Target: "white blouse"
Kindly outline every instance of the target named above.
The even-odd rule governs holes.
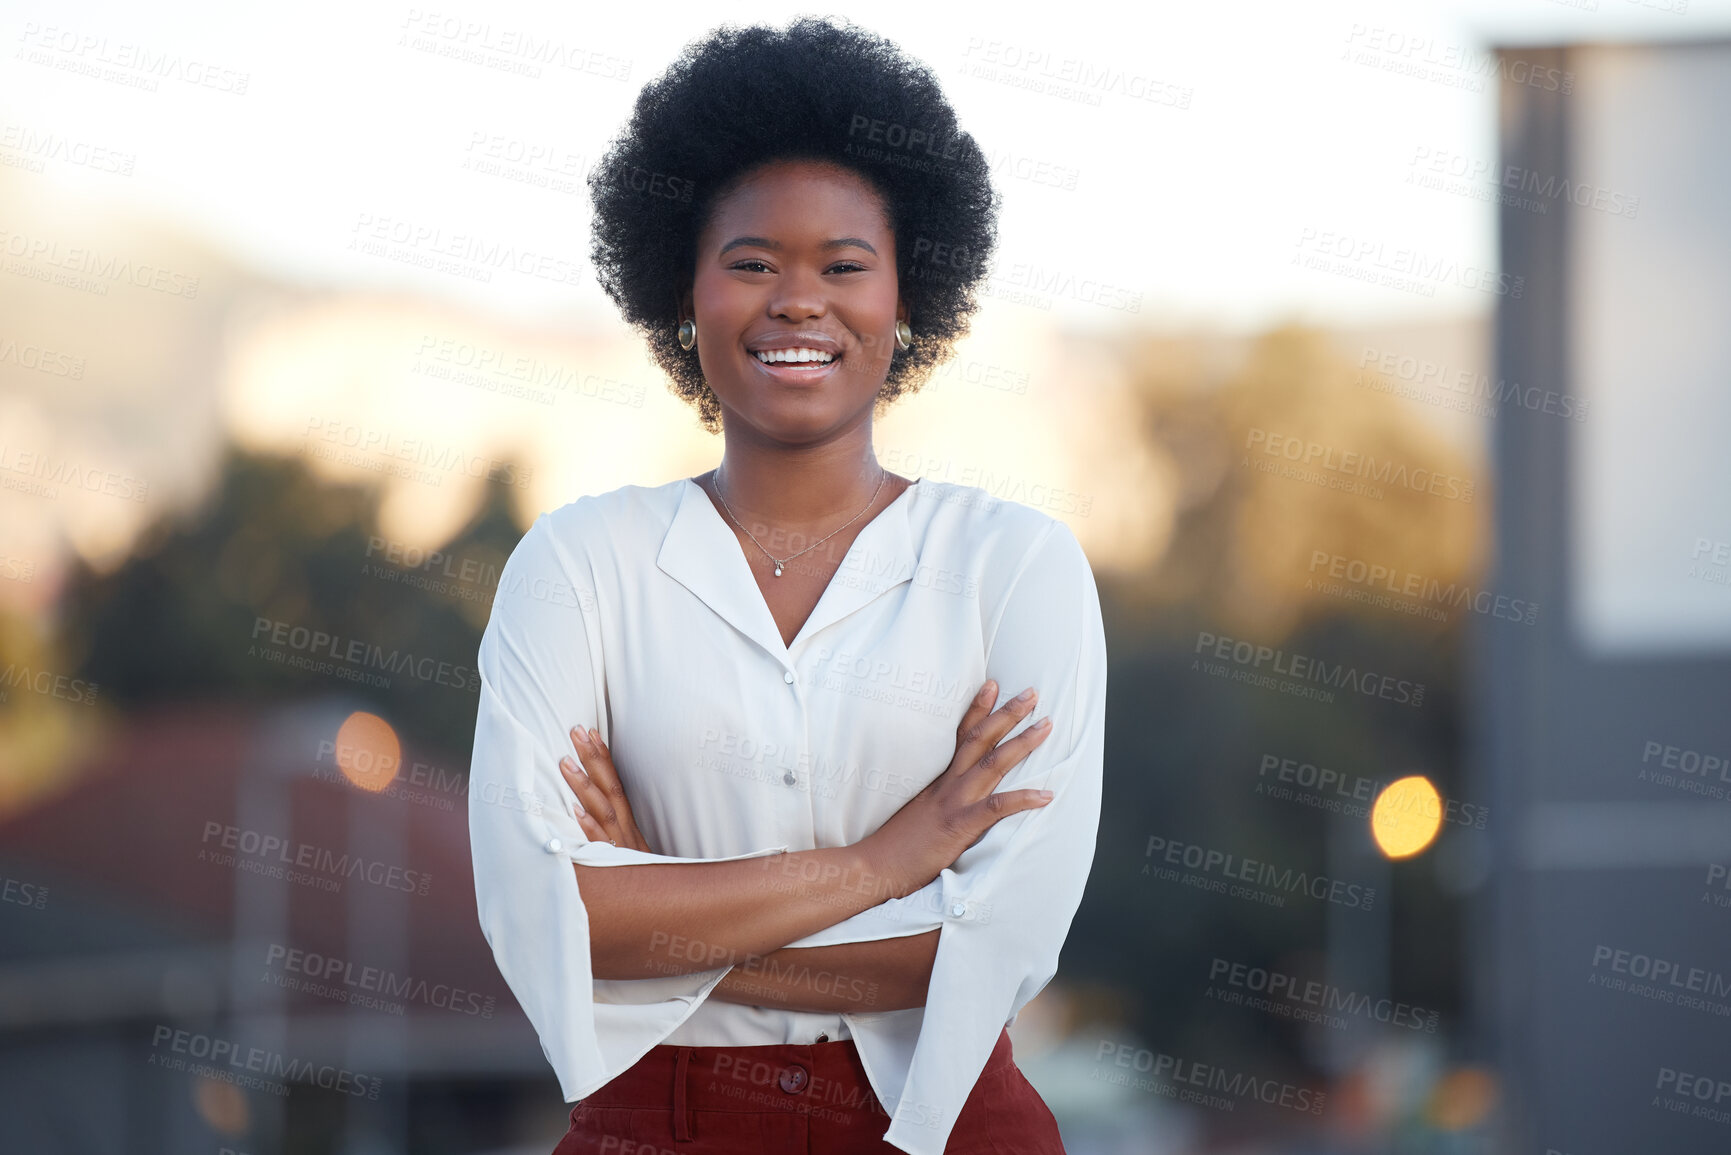
[[[541,514],[504,565],[477,659],[482,682],[468,798],[479,921],[502,974],[535,1029],[569,1103],[594,1093],[658,1044],[747,1045],[853,1038],[874,1091],[893,1118],[883,1139],[915,1155],[938,1155],[1000,1032],[1053,976],[1093,858],[1100,806],[1106,671],[1105,635],[1092,571],[1070,528],[1045,514],[970,486],[919,479],[864,525],[791,646],[785,645],[737,538],[700,485],[686,477],[657,487],[629,485]],[[707,1000],[730,966],[630,980],[593,979],[587,916],[573,867],[739,858],[853,844],[873,832],[950,763],[960,716],[986,677],[998,680],[999,703],[1033,685],[1040,700],[1013,732],[1049,713],[1054,728],[998,789],[1052,788],[1051,803],[1001,820],[923,890],[879,905],[787,945],[811,947],[941,931],[925,1007],[826,1016]],[[657,854],[589,842],[575,818],[575,797],[557,767],[574,725],[595,726],[609,746],[640,829]],[[706,946],[670,932],[656,945],[672,959],[713,959]],[[866,987],[858,977],[815,975],[809,981]]]

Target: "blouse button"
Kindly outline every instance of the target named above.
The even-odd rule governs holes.
[[[965,915],[966,911],[966,907],[964,903],[958,902],[952,905],[950,913],[955,917],[959,918]]]
[[[554,837],[547,840],[544,844],[544,850],[549,853],[558,853],[563,850],[563,843],[558,837]]]
[[[795,1064],[787,1067],[780,1073],[779,1084],[782,1090],[790,1094],[795,1094],[804,1089],[808,1080],[808,1072],[801,1066]]]
[[[784,674],[784,682],[787,684],[792,684],[795,680],[795,674],[791,671],[786,671]]]
[[[784,774],[783,779],[784,783],[791,786],[796,784],[797,780],[793,772],[789,771]]]

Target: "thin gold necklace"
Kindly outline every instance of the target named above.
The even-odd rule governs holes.
[[[765,554],[774,565],[773,576],[778,578],[782,575],[784,565],[820,545],[858,520],[871,506],[875,501],[889,475],[887,471],[882,471],[878,485],[865,507],[844,525],[795,554],[783,559],[776,559],[739,520],[731,511],[722,492],[720,481],[720,471],[718,467],[714,481],[717,495],[731,519]]]

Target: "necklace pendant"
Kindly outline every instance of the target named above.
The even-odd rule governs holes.
[[[778,577],[782,576],[782,567],[779,563],[776,564],[773,572],[773,576]]]

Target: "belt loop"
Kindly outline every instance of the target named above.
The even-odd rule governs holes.
[[[681,1141],[690,1141],[694,1138],[691,1120],[687,1113],[687,1090],[689,1061],[693,1052],[690,1047],[682,1047],[678,1050],[674,1075],[672,1119],[674,1139]]]

